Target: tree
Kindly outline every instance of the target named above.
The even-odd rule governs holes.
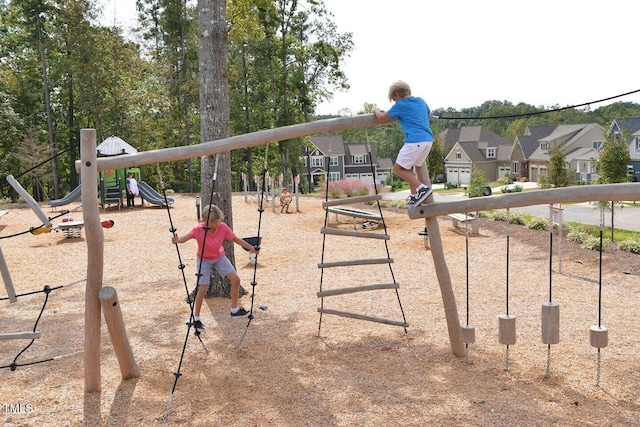
[[[562,146],[555,146],[550,152],[550,157],[548,169],[548,177],[551,183],[555,188],[566,187],[570,184],[570,172],[566,164],[565,155],[561,147]]]
[[[200,97],[201,135],[202,141],[211,141],[228,137],[230,133],[229,122],[229,103],[227,73],[226,0],[198,0],[198,16],[200,37],[199,42],[200,81],[199,85]],[[226,152],[211,156],[206,156],[201,159],[201,184],[202,190],[201,199],[204,206],[210,203],[218,205],[225,215],[225,221],[233,230],[230,158],[230,153]],[[206,297],[219,296],[230,297],[230,282],[213,271]],[[233,242],[225,242],[224,247],[227,257],[235,265]],[[214,188],[214,177],[217,177]]]
[[[468,192],[470,198],[483,196],[485,191],[485,187],[488,186],[489,182],[484,171],[474,168],[471,175],[469,188]]]
[[[630,155],[628,143],[629,139],[627,134],[624,130],[622,135],[617,136],[612,133],[606,135],[599,151],[599,158],[596,163],[599,171],[598,183],[616,183],[628,181],[628,177],[627,166],[630,160]],[[614,241],[614,220],[615,202],[611,201],[607,208],[611,213],[611,240]]]

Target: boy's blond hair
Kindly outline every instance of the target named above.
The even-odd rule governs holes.
[[[388,96],[389,101],[393,101],[393,95],[396,94],[398,95],[400,99],[411,96],[411,91],[410,87],[405,81],[397,80],[391,84],[389,89]]]
[[[203,210],[201,217],[201,222],[208,222],[208,224],[215,224],[221,222],[224,218],[224,214],[222,210],[216,205],[211,205]]]

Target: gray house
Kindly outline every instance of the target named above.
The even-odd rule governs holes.
[[[568,168],[577,172],[577,180],[584,181],[592,181],[597,178],[593,165],[593,161],[598,159],[598,150],[601,146],[605,130],[599,125],[595,123],[588,124],[564,125],[554,127],[547,135],[540,136],[542,132],[538,133],[529,129],[528,133],[537,137],[537,146],[526,159],[512,158],[513,162],[517,161],[526,162],[527,168],[526,173],[521,171],[520,176],[527,176],[530,181],[537,182],[540,176],[547,176],[550,157],[550,152],[557,147],[563,151]],[[512,154],[518,154],[517,150],[513,149]],[[514,145],[521,139],[517,137]]]
[[[630,162],[628,166],[629,173],[633,175],[634,181],[640,181],[640,117],[633,117],[631,118],[622,119],[618,118],[613,120],[609,130],[609,134],[613,133],[616,136],[627,135],[629,144]]]
[[[444,159],[445,165],[445,182],[461,185],[469,185],[473,169],[482,170],[490,181],[494,181],[510,173],[511,166],[510,161],[510,154],[512,143],[488,129],[481,126],[465,126],[458,128],[446,129],[440,133],[440,137],[444,144],[446,155]]]
[[[359,179],[365,182],[384,182],[391,176],[393,164],[390,159],[377,159],[374,144],[369,144],[371,152],[370,153],[366,143],[345,143],[341,136],[313,136],[309,139],[313,147],[303,152],[301,157],[304,167],[305,175],[317,185],[321,177],[328,175],[328,181],[335,181],[345,179]],[[373,172],[370,164],[373,163]]]

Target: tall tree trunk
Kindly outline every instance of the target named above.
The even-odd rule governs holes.
[[[48,133],[49,138],[50,154],[53,159],[52,162],[52,176],[54,193],[52,198],[56,199],[59,198],[57,167],[56,148],[50,99],[50,91],[48,79],[48,74],[46,58],[44,46],[42,39],[42,24],[40,14],[37,15],[37,22],[38,46],[42,69],[43,79],[43,87],[47,117]],[[42,200],[41,198],[36,200]]]
[[[226,8],[226,0],[198,0],[199,26],[199,66],[200,78],[199,83],[201,127],[201,141],[211,141],[228,137],[230,133],[230,122],[227,65]],[[201,199],[204,207],[211,202],[218,205],[224,213],[226,222],[233,230],[231,187],[230,152],[217,154],[217,163],[215,156],[202,157],[201,183],[202,187]],[[230,283],[219,276],[216,272],[212,271],[207,297],[218,296],[230,297]],[[225,242],[224,247],[227,256],[235,266],[233,242]],[[212,189],[215,193],[211,199]],[[242,289],[240,293],[247,293]]]

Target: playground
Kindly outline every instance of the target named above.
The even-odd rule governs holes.
[[[257,263],[254,303],[261,306],[248,328],[246,319],[230,319],[228,298],[206,299],[202,311],[207,333],[189,339],[169,418],[162,421],[183,346],[189,309],[166,209],[148,205],[138,210],[101,209],[100,218],[114,220],[114,227],[104,230],[104,285],[116,288],[129,341],[141,373],[139,378],[123,380],[106,325],[101,330],[102,392],[84,393],[83,358],[85,283],[52,291],[37,328],[41,335],[18,359],[24,362],[65,355],[51,362],[0,370],[0,419],[4,425],[169,426],[327,426],[458,425],[565,426],[638,425],[640,414],[640,332],[636,327],[640,256],[608,249],[602,256],[602,323],[609,331],[609,345],[601,350],[601,364],[598,372],[597,349],[589,345],[589,327],[598,323],[599,254],[563,240],[562,274],[553,262],[553,300],[560,304],[560,342],[551,346],[549,355],[540,333],[540,305],[549,299],[549,233],[510,225],[509,313],[517,317],[517,343],[509,346],[507,371],[505,346],[498,342],[498,316],[505,313],[506,224],[481,218],[480,235],[469,236],[469,323],[477,328],[475,342],[468,347],[468,360],[452,354],[441,296],[431,254],[419,234],[425,221],[409,219],[405,210],[383,210],[399,295],[409,328],[325,315],[319,333],[319,285],[325,211],[320,198],[300,197],[300,211],[287,216],[265,209],[262,220],[262,247]],[[4,239],[1,247],[18,294],[87,278],[87,250],[85,236],[72,239],[55,232]],[[455,228],[445,214],[437,219],[462,324],[467,322],[465,225]],[[390,289],[331,298],[331,306],[390,319],[402,319],[395,293]],[[19,297],[17,302],[0,301],[0,333],[29,331],[40,312],[44,294]],[[233,195],[233,228],[239,237],[255,236],[258,221],[258,203]],[[9,235],[41,224],[27,204],[2,206],[9,212],[0,219],[0,235]],[[368,239],[345,240],[343,236],[327,236],[327,260],[364,252],[375,258],[379,246]],[[186,232],[196,223],[195,195],[172,194],[171,216],[179,234]],[[324,272],[347,286],[380,281],[380,270],[373,266],[351,266]],[[236,265],[244,288],[250,291],[253,269],[248,254],[235,247]],[[196,243],[179,246],[189,288],[194,286]],[[24,340],[0,340],[0,365],[9,364],[26,344]],[[330,215],[331,227],[354,231],[353,218]],[[251,295],[245,295],[240,302],[248,309]],[[375,211],[368,205],[356,204],[354,209]],[[71,214],[82,220],[82,209]],[[247,328],[242,347],[237,344]]]

